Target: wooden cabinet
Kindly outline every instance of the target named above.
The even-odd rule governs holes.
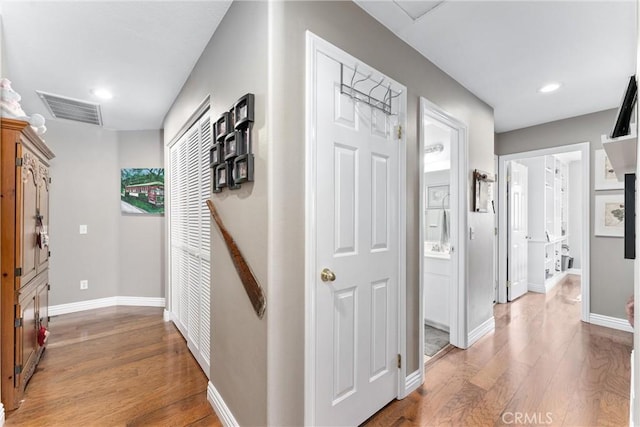
[[[0,249],[1,253],[0,330],[0,381],[2,402],[8,411],[18,407],[27,384],[34,372],[45,347],[39,343],[38,336],[41,325],[48,328],[48,262],[50,253],[48,244],[49,208],[49,161],[55,156],[44,142],[25,121],[1,119],[0,160]]]
[[[566,275],[561,268],[562,256],[566,251],[568,236],[568,200],[567,185],[568,169],[566,164],[553,156],[548,156],[524,159],[520,162],[528,167],[528,229],[529,241],[528,250],[529,254],[528,267],[528,291],[546,293]]]

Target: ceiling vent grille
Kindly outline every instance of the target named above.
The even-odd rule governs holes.
[[[35,91],[44,103],[53,117],[57,118],[70,120],[102,126],[102,121],[100,105],[95,103],[61,96],[40,91]]]

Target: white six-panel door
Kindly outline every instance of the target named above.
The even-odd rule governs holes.
[[[316,248],[315,311],[316,315],[315,360],[315,425],[358,425],[397,396],[398,315],[397,311],[399,264],[398,240],[399,228],[398,208],[399,144],[397,137],[397,115],[389,115],[340,93],[340,62],[323,54],[317,54],[315,81],[316,142],[315,167],[317,172],[315,204],[316,232]],[[320,272],[326,268],[335,275],[335,280],[322,281]],[[372,80],[361,82],[359,88],[367,92],[377,83]]]
[[[509,226],[509,280],[511,285],[508,289],[508,301],[512,301],[526,293],[528,289],[528,199],[527,191],[528,185],[528,167],[515,161],[511,161],[509,167]]]

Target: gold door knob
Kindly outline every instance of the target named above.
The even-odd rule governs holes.
[[[325,282],[331,282],[335,281],[336,277],[335,273],[333,273],[330,269],[326,268],[324,268],[321,272],[321,280]]]

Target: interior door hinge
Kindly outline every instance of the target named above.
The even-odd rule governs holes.
[[[52,179],[53,178],[49,177],[48,182],[51,183],[52,183]]]
[[[506,181],[509,182],[510,182],[511,177],[510,174],[507,174],[506,177]]]
[[[22,276],[22,269],[21,267],[17,267],[15,270],[15,276],[18,277]]]
[[[23,158],[18,157],[17,159],[16,157],[16,166],[19,167],[23,166]]]
[[[498,229],[496,226],[494,229],[494,235],[497,236],[498,234]]]
[[[511,281],[508,280],[506,283],[506,287],[509,288],[511,287]]]
[[[402,134],[403,128],[402,130],[402,125],[398,125],[397,130],[397,139],[402,139]]]
[[[14,374],[17,375],[21,374],[23,369],[22,365],[15,365],[14,370]]]
[[[23,318],[15,318],[14,321],[14,327],[17,328],[22,327],[23,325]]]
[[[49,283],[47,286],[47,290],[50,291],[51,290],[51,286]]]
[[[399,353],[397,356],[397,368],[400,369],[401,367],[401,356]]]

